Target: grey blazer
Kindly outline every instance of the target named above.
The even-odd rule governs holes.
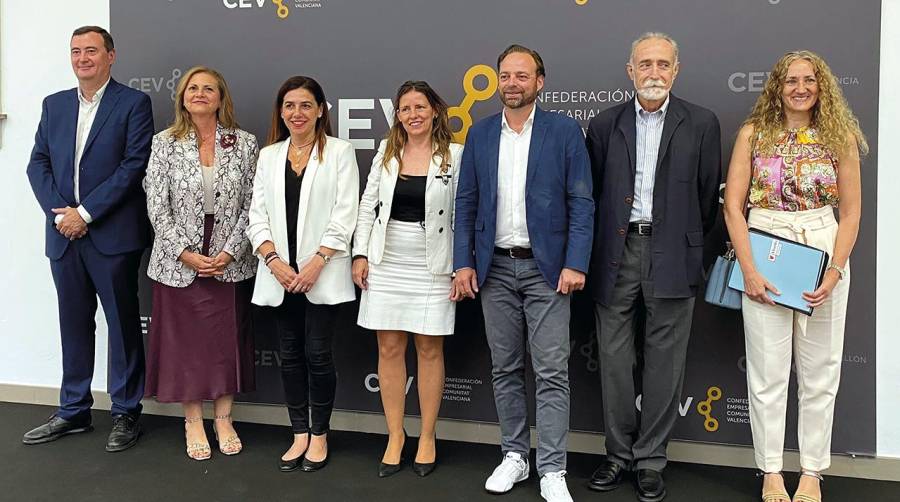
[[[177,259],[183,250],[201,253],[204,231],[203,191],[199,152],[195,134],[190,132],[183,140],[176,140],[168,129],[154,136],[150,159],[143,185],[147,195],[148,214],[155,233],[147,274],[152,279],[171,287],[185,287],[191,284],[197,273]],[[214,223],[209,248],[209,255],[214,256],[223,250],[235,258],[217,280],[228,282],[236,282],[254,277],[257,263],[245,234],[252,194],[252,186],[258,154],[258,144],[254,135],[239,129],[230,130],[218,125],[216,133],[214,186],[215,190]]]

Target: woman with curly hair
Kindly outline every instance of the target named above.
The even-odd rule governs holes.
[[[725,220],[745,282],[743,309],[751,424],[757,465],[764,475],[762,497],[765,502],[791,502],[781,477],[787,394],[793,353],[797,371],[799,410],[798,432],[802,474],[793,502],[821,501],[820,472],[829,467],[834,404],[839,382],[849,283],[849,258],[858,234],[861,204],[860,157],[869,150],[857,120],[844,98],[833,73],[821,57],[809,51],[788,52],[776,63],[756,104],[738,134],[728,172],[725,194]],[[831,260],[818,289],[802,294],[815,313],[809,317],[775,304],[772,297],[780,292],[758,272],[753,262],[748,232],[749,226],[826,251]],[[749,204],[749,216],[745,221],[744,210]]]

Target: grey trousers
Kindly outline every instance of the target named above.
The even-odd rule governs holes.
[[[530,450],[530,431],[528,424],[525,377],[526,349],[530,354],[536,382],[536,425],[538,435],[537,468],[539,475],[565,469],[569,415],[569,383],[568,379],[570,296],[559,294],[545,282],[534,259],[518,259],[495,255],[488,275],[481,289],[481,299],[485,322],[486,335],[492,358],[492,380],[497,411],[501,429],[501,445],[503,453],[515,452],[527,457]]]
[[[663,470],[667,462],[666,448],[677,417],[684,375],[684,369],[695,298],[654,298],[652,284],[649,280],[651,259],[651,237],[629,233],[610,305],[595,304],[595,315],[597,324],[602,398],[608,459],[625,468]],[[635,315],[641,299],[646,309],[643,350],[642,389],[636,389],[637,350],[635,344]],[[636,409],[636,397],[642,393],[640,415]]]

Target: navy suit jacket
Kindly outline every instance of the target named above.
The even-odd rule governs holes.
[[[666,115],[659,147],[653,194],[650,279],[654,298],[686,298],[694,295],[703,278],[703,255],[704,237],[713,227],[717,218],[721,172],[720,125],[713,112],[670,95],[670,102]],[[633,100],[605,110],[590,121],[586,140],[594,175],[594,197],[599,215],[596,222],[589,286],[596,301],[607,306],[611,300],[625,246],[626,235],[633,203],[636,166],[636,142],[635,105]]]
[[[150,225],[147,216],[145,195],[141,185],[147,166],[154,129],[150,97],[110,79],[96,113],[80,162],[80,202],[92,218],[86,236],[101,253],[112,255],[144,249],[150,244]],[[53,208],[77,207],[74,191],[74,163],[76,131],[79,109],[78,92],[77,87],[48,96],[43,100],[41,120],[35,137],[35,143],[27,169],[27,174],[36,197],[46,216],[46,255],[51,259],[59,259],[64,253],[70,241],[55,229]]]
[[[527,166],[525,203],[526,207],[526,221],[531,247],[539,269],[546,282],[555,290],[562,268],[568,268],[587,273],[590,258],[593,227],[592,181],[588,154],[585,147],[582,129],[576,121],[566,116],[545,112],[538,107],[535,112]],[[470,266],[476,270],[479,286],[487,276],[494,253],[496,230],[499,147],[501,130],[501,112],[478,122],[469,130],[463,153],[456,199],[454,237],[454,270]]]

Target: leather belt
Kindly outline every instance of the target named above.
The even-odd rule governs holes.
[[[647,236],[652,235],[652,224],[647,222],[631,222],[628,226],[628,233],[635,233],[641,236]]]
[[[516,247],[508,249],[504,248],[496,247],[494,249],[494,254],[499,255],[507,256],[516,259],[530,259],[534,257],[533,252],[531,248]]]

